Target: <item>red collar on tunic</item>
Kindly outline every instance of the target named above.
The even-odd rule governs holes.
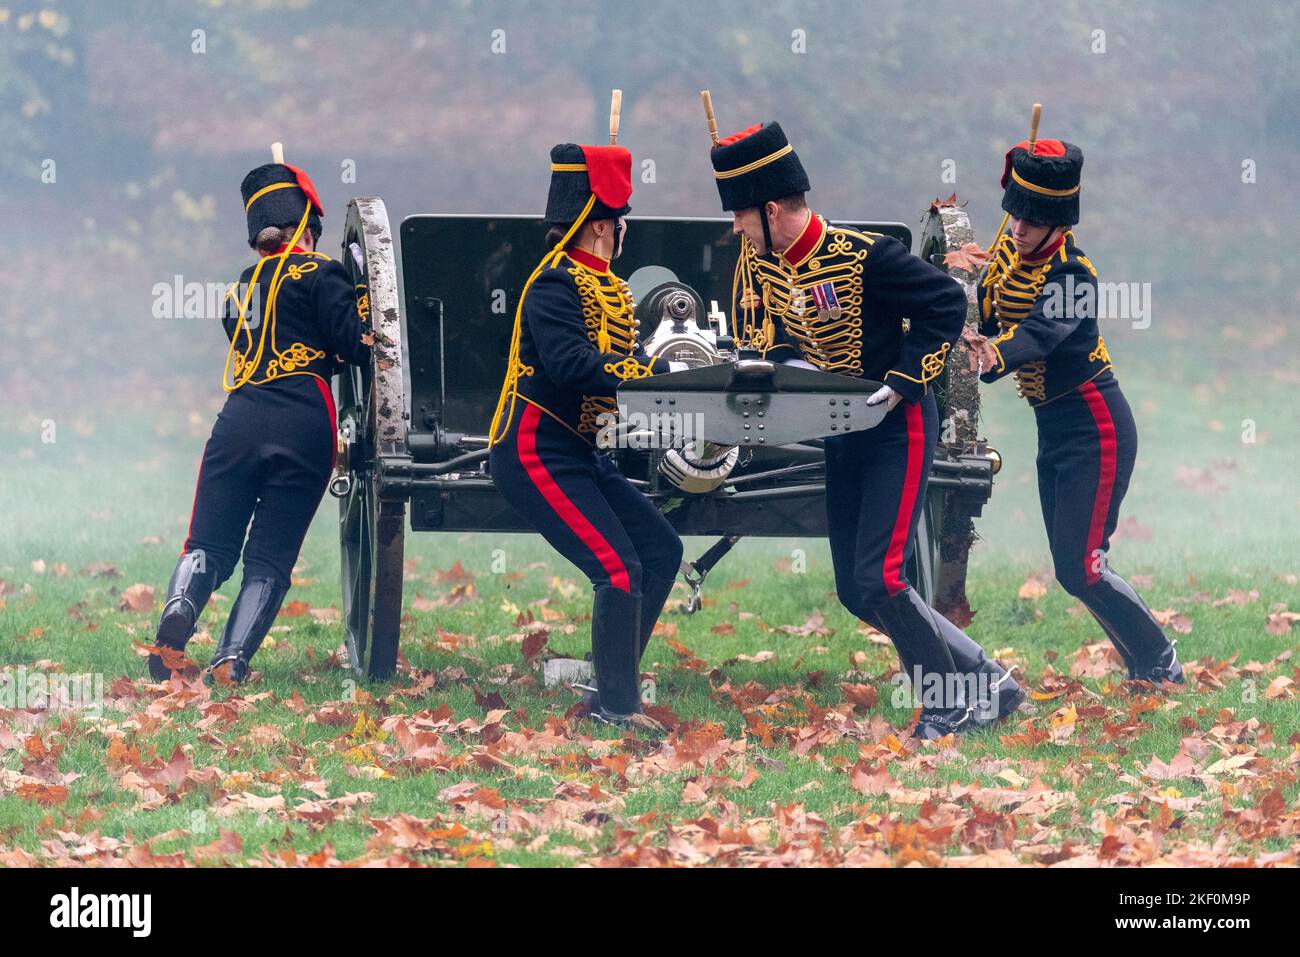
[[[809,218],[799,235],[781,255],[787,264],[793,267],[799,266],[816,250],[825,234],[825,227],[821,219],[809,209]]]
[[[565,251],[567,255],[576,262],[592,270],[603,273],[609,270],[610,261],[580,248],[575,247]]]
[[[1055,255],[1065,242],[1067,234],[1062,234],[1057,240],[1032,259],[1022,258],[1020,262],[1027,263],[1039,264]]]
[[[283,244],[276,250],[270,253],[265,254],[260,258],[268,258],[269,256],[282,255],[288,247],[288,244]],[[310,252],[296,245],[289,251],[292,253],[308,254]]]

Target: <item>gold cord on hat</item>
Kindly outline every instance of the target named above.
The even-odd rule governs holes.
[[[252,296],[262,269],[269,257],[262,257],[254,269],[245,294],[237,302],[237,315],[223,371],[223,388],[227,393],[234,392],[249,382],[256,373],[264,353],[268,327],[272,332],[272,351],[279,355],[274,342],[274,330],[278,292],[283,282],[282,270],[289,256],[298,244],[308,224],[313,202],[308,197],[302,217],[290,241],[276,259],[276,263],[268,289],[268,301],[255,353],[250,362],[246,352],[237,352],[236,340],[242,328],[252,352],[252,336],[247,327],[246,317]],[[283,165],[283,145],[279,142],[272,144],[273,162]],[[255,200],[271,188],[265,188],[251,197],[246,206],[246,212]],[[237,287],[237,282],[226,294],[230,299]],[[296,185],[296,183],[284,183],[274,187]]]

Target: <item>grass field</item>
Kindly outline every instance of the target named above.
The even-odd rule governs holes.
[[[103,711],[25,709],[0,699],[0,864],[18,864],[628,864],[1294,863],[1300,850],[1300,709],[1295,698],[1300,607],[1295,376],[1279,354],[1261,369],[1203,363],[1207,343],[1176,342],[1155,361],[1133,344],[1119,371],[1143,432],[1139,465],[1111,557],[1177,636],[1190,685],[1166,695],[1125,687],[1093,621],[1052,582],[1034,489],[1032,415],[1006,385],[987,394],[987,433],[1007,462],[980,525],[971,578],[972,635],[1006,662],[1018,663],[1034,692],[1034,712],[948,747],[907,742],[912,710],[893,701],[891,648],[837,606],[824,541],[746,541],[711,575],[700,614],[667,614],[644,662],[672,735],[662,743],[625,738],[564,717],[576,694],[544,690],[524,652],[524,633],[545,633],[544,652],[580,656],[588,644],[589,589],[576,573],[530,536],[408,535],[403,646],[407,668],[391,685],[357,685],[341,664],[334,500],[327,499],[312,529],[287,606],[244,688],[210,692],[195,678],[152,686],[135,643],[149,644],[158,607],[132,585],[163,589],[186,529],[195,467],[214,407],[187,400],[140,412],[110,395],[94,409],[12,408],[0,433],[0,657],[11,676],[92,675],[102,680]],[[205,663],[238,581],[209,606],[191,653]],[[1043,595],[1019,597],[1031,576],[1047,584]]]

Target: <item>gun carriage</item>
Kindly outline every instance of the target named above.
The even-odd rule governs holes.
[[[488,471],[488,429],[507,361],[512,320],[522,286],[541,254],[545,228],[538,218],[514,216],[412,215],[393,236],[384,203],[377,198],[357,198],[349,206],[341,259],[353,276],[359,307],[376,334],[371,367],[348,367],[334,377],[339,426],[337,467],[329,488],[339,500],[344,623],[349,660],[358,673],[382,680],[394,673],[398,651],[406,532],[518,532],[531,530],[497,494]],[[620,469],[658,503],[681,535],[714,537],[717,541],[682,571],[693,592],[686,610],[695,611],[706,572],[743,536],[818,537],[826,534],[822,437],[872,426],[883,412],[864,403],[880,384],[771,363],[736,348],[729,329],[733,272],[740,245],[728,220],[632,217],[617,270],[631,285],[641,337],[649,352],[689,364],[689,370],[628,382],[619,391],[621,422],[607,431]],[[975,516],[991,493],[996,456],[971,439],[951,440],[946,429],[931,465],[929,497],[908,575],[928,602],[943,588],[940,554],[945,516]],[[940,267],[953,243],[969,241],[970,225],[961,209],[942,207],[928,212],[917,253]],[[893,235],[912,249],[912,231],[901,223],[844,222],[858,230]],[[937,386],[941,415],[946,415],[947,371]]]

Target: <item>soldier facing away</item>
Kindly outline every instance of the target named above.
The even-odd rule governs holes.
[[[241,183],[250,247],[260,255],[227,296],[223,324],[230,343],[222,385],[229,394],[203,452],[188,535],[170,584],[148,669],[155,680],[167,680],[212,593],[231,575],[243,549],[244,578],[205,678],[209,683],[242,682],[290,587],[290,575],[331,473],[336,445],[336,416],[329,380],[339,363],[367,364],[370,359],[366,320],[359,313],[352,281],[343,266],[317,251],[323,210],[308,176],[295,167],[273,162],[251,170]]]
[[[743,238],[732,303],[739,343],[775,361],[806,361],[822,371],[884,382],[868,403],[886,403],[889,411],[876,427],[825,439],[827,517],[838,598],[849,611],[889,636],[923,706],[915,736],[931,739],[992,724],[1016,709],[1025,696],[1008,671],[987,657],[977,643],[923,601],[905,575],[925,497],[938,426],[938,411],[930,385],[943,371],[946,354],[962,330],[967,306],[959,284],[909,252],[897,239],[831,226],[807,207],[804,194],[811,188],[806,172],[778,123],[763,123],[715,143],[711,155],[722,206],[734,215],[734,232]]]
[[[1137,432],[1133,415],[1112,370],[1110,355],[1098,329],[1096,269],[1076,244],[1072,227],[1078,223],[1083,154],[1077,146],[1057,140],[1038,139],[1019,143],[1007,153],[1001,182],[1010,229],[998,238],[979,287],[980,333],[966,337],[983,382],[993,382],[1011,374],[1034,412],[1038,430],[1037,470],[1040,500],[1057,578],[1067,592],[1081,601],[1102,627],[1127,664],[1129,678],[1154,682],[1184,680],[1175,649],[1137,592],[1109,566],[1108,547],[1136,460]]]

